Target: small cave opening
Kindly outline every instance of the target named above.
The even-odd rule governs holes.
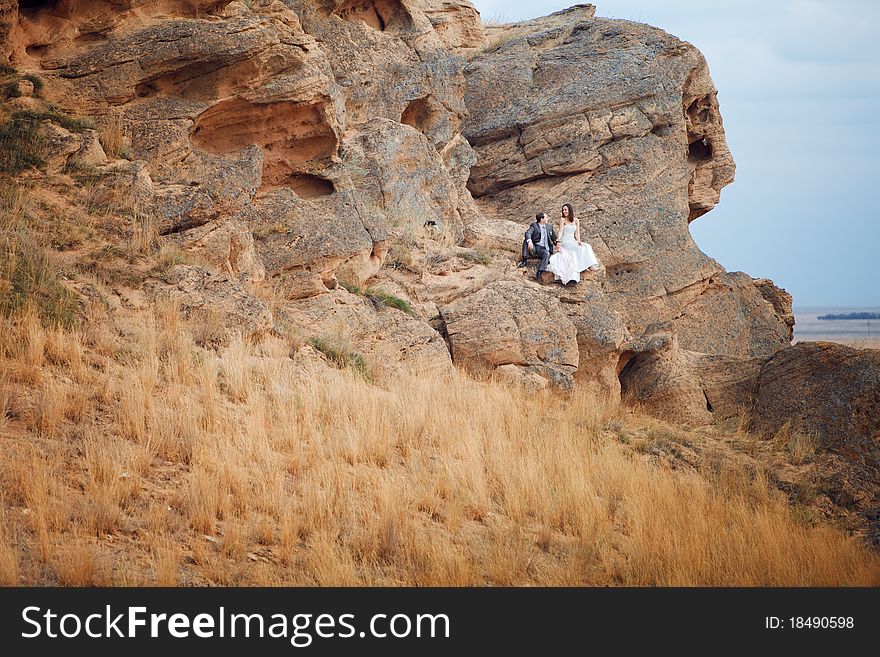
[[[628,381],[628,374],[635,368],[637,359],[637,353],[630,351],[626,351],[620,355],[617,366],[618,379],[621,387],[621,395],[625,398],[629,390]]]
[[[19,0],[18,3],[19,9],[22,13],[29,14],[27,13],[33,14],[41,10],[50,10],[54,9],[59,5],[61,0]]]
[[[38,59],[43,57],[47,54],[49,47],[47,44],[32,44],[27,46],[26,47],[26,52],[28,56]]]
[[[293,174],[288,179],[284,185],[293,190],[300,198],[309,200],[332,195],[336,191],[334,183],[330,180],[311,174]]]
[[[400,0],[349,0],[336,9],[333,13],[344,20],[351,22],[361,22],[374,29],[383,32],[393,28],[398,25],[407,13]]]
[[[436,102],[430,95],[411,101],[404,111],[401,116],[400,122],[414,128],[427,136],[442,118],[442,113]]]
[[[704,162],[712,159],[713,152],[711,142],[707,137],[699,137],[691,142],[688,147],[688,162],[695,163]]]

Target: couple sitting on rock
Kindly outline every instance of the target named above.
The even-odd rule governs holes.
[[[581,271],[596,271],[600,265],[590,245],[581,241],[579,221],[576,217],[571,204],[565,204],[562,208],[559,230],[561,237],[561,243],[553,227],[548,221],[546,213],[538,213],[535,221],[526,232],[522,248],[522,259],[517,265],[523,269],[530,254],[540,259],[536,274],[536,280],[540,281],[543,271],[552,271],[556,280],[565,285],[579,282]],[[554,246],[557,242],[561,248],[554,254]]]

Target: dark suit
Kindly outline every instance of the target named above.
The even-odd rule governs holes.
[[[546,228],[547,238],[547,248],[542,247],[539,243],[541,239],[541,226],[537,221],[532,223],[525,233],[525,237],[522,247],[522,259],[524,263],[529,256],[528,245],[530,241],[534,246],[534,256],[541,259],[537,271],[537,275],[546,270],[549,260],[554,250],[554,245],[558,240],[553,226],[548,222],[542,225]]]

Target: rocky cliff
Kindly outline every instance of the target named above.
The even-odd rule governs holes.
[[[688,227],[715,206],[735,171],[707,62],[695,47],[650,25],[598,18],[590,4],[524,23],[486,28],[469,2],[454,0],[115,0],[1,1],[2,54],[19,73],[36,73],[45,85],[40,100],[18,92],[5,111],[31,111],[48,103],[70,114],[92,117],[95,127],[76,132],[47,117],[41,125],[47,140],[47,175],[86,169],[96,190],[125,196],[131,219],[121,230],[133,233],[147,220],[161,239],[198,259],[149,274],[137,291],[152,299],[172,297],[188,312],[217,311],[229,327],[252,334],[292,330],[315,339],[341,341],[364,356],[379,377],[405,370],[441,373],[456,364],[473,371],[492,372],[532,385],[589,386],[616,399],[623,389],[656,411],[696,425],[751,412],[755,428],[771,431],[788,422],[855,445],[876,465],[877,413],[860,413],[858,422],[841,419],[864,402],[865,381],[855,381],[836,399],[830,423],[777,400],[802,394],[785,372],[811,372],[850,357],[828,349],[792,348],[791,297],[768,281],[730,272],[698,249]],[[572,289],[536,282],[514,266],[523,231],[536,210],[556,216],[563,201],[573,203],[603,268]],[[269,287],[277,291],[271,309],[256,293]]]

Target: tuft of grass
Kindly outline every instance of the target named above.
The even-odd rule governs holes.
[[[285,222],[279,220],[269,225],[260,225],[252,230],[252,235],[256,241],[265,241],[277,235],[283,235],[287,233],[289,229],[284,223]]]
[[[45,143],[38,130],[40,121],[48,120],[58,124],[70,131],[79,132],[95,127],[91,120],[69,116],[55,107],[45,110],[25,110],[14,112],[0,127],[0,172],[16,175],[29,167],[42,168],[45,164]]]
[[[45,142],[38,132],[38,122],[30,119],[20,113],[14,113],[0,128],[0,172],[16,175],[30,167],[42,168],[45,164]]]
[[[487,266],[487,265],[491,264],[492,258],[491,253],[485,249],[466,250],[462,249],[457,252],[456,254],[459,258],[475,264]]]
[[[82,132],[88,129],[95,129],[95,124],[91,119],[71,116],[56,107],[50,107],[43,110],[23,110],[15,112],[12,116],[19,119],[30,121],[36,123],[40,121],[47,120],[51,121],[72,132]]]
[[[8,318],[34,310],[45,325],[61,325],[69,328],[75,323],[78,311],[76,295],[59,281],[59,273],[46,249],[31,237],[20,232],[13,232],[0,240],[0,313]]]
[[[6,63],[0,63],[0,75],[13,75],[17,72],[15,68],[10,65]]]
[[[21,78],[29,81],[33,84],[34,88],[34,93],[36,96],[40,96],[44,88],[44,84],[41,78],[34,74],[25,74]]]
[[[373,288],[368,288],[364,289],[357,285],[345,282],[340,282],[340,286],[353,294],[365,297],[376,303],[400,310],[409,315],[414,315],[415,311],[410,303],[401,298]]]
[[[104,151],[107,156],[112,159],[116,159],[120,157],[124,149],[124,131],[121,117],[117,115],[113,115],[104,122],[99,132],[99,140]]]
[[[317,337],[312,337],[307,340],[308,344],[328,358],[332,364],[341,369],[350,369],[358,373],[366,378],[369,376],[367,365],[362,355],[356,352],[347,351],[332,344],[323,338]]]
[[[415,312],[411,304],[405,300],[396,296],[388,294],[378,290],[371,289],[367,289],[365,294],[369,297],[377,300],[386,306],[398,309],[409,315],[414,315]]]
[[[815,458],[819,444],[819,440],[816,434],[794,430],[787,422],[777,432],[773,437],[773,442],[779,448],[787,453],[793,464],[798,465],[802,465],[811,462]]]

